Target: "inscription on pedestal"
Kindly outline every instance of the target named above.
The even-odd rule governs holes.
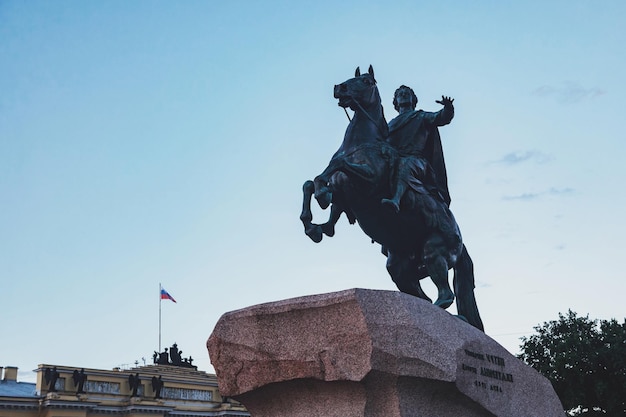
[[[464,349],[465,359],[461,364],[461,370],[475,375],[474,384],[475,387],[497,393],[503,393],[506,389],[506,383],[514,383],[514,379],[512,374],[506,371],[506,364],[504,358],[498,356],[480,352],[476,352],[468,349]]]

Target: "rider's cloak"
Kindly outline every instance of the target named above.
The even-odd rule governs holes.
[[[400,114],[389,122],[389,143],[395,147],[403,157],[415,157],[424,158],[432,170],[436,187],[448,207],[451,201],[447,181],[447,175],[440,135],[437,127],[449,123],[453,116],[453,112],[447,114],[443,110],[438,112],[428,112],[421,110],[415,110]],[[421,129],[427,129],[426,143],[420,143],[413,139],[419,136]]]

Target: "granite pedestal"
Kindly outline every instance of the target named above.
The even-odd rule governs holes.
[[[243,403],[254,417],[402,417],[433,416],[564,417],[563,409],[549,381],[513,356],[490,337],[442,309],[420,299],[399,292],[357,289],[303,297],[254,306],[224,314],[218,322],[207,343],[211,361],[216,371],[220,393]]]

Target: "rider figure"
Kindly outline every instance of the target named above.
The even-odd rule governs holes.
[[[449,212],[450,198],[447,183],[447,177],[438,127],[449,124],[454,116],[453,98],[444,96],[436,102],[444,106],[439,112],[428,112],[421,110],[415,110],[418,100],[413,90],[403,84],[395,91],[393,103],[399,115],[388,123],[389,135],[387,141],[398,151],[399,156],[395,171],[391,176],[391,185],[392,197],[380,200],[382,204],[389,206],[396,212],[400,212],[400,203],[407,190],[411,189],[416,192],[415,207],[423,213],[426,223],[430,227],[444,232],[441,228],[449,224]],[[445,259],[438,250],[433,252],[427,242],[424,252],[424,267],[439,291],[436,305],[446,308],[453,302],[454,294],[450,289]],[[448,242],[451,246],[459,242]],[[437,201],[444,203],[437,205]],[[449,235],[445,233],[438,235]]]
[[[388,142],[397,149],[400,155],[395,175],[392,176],[392,197],[382,199],[381,204],[391,206],[396,212],[400,212],[400,202],[405,193],[409,188],[423,195],[430,195],[449,206],[450,198],[447,183],[447,178],[440,137],[438,131],[438,126],[443,126],[450,123],[454,115],[453,99],[444,96],[436,102],[445,106],[439,112],[428,112],[421,110],[415,110],[418,99],[413,90],[406,86],[402,85],[395,91],[393,103],[399,115],[389,122],[389,137]]]

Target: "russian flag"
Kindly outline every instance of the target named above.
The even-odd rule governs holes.
[[[168,299],[176,303],[176,301],[165,289],[161,288],[160,294],[160,298],[161,300],[166,299]]]

